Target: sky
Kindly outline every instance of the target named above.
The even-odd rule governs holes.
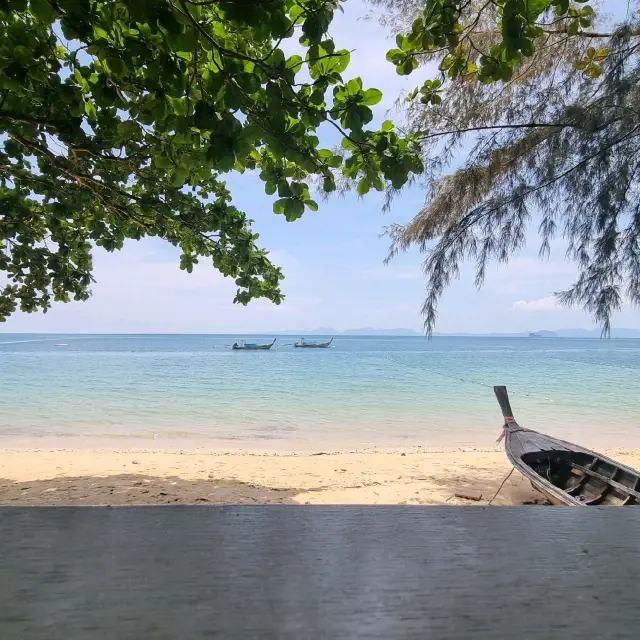
[[[249,333],[329,327],[339,330],[364,327],[423,329],[420,310],[424,297],[425,282],[421,269],[422,258],[417,251],[398,256],[388,267],[383,264],[390,242],[380,234],[388,223],[409,221],[425,201],[420,187],[405,189],[387,213],[382,213],[382,197],[374,191],[362,199],[353,194],[335,195],[321,202],[319,212],[308,212],[293,224],[272,213],[273,197],[264,194],[264,185],[254,173],[227,177],[235,206],[247,212],[260,236],[259,244],[271,251],[271,260],[283,268],[285,301],[279,307],[261,299],[245,307],[233,304],[236,285],[205,264],[198,265],[191,275],[179,269],[179,251],[157,239],[127,242],[122,251],[110,254],[98,249],[94,256],[96,281],[90,301],[55,305],[45,314],[14,314],[0,328],[2,332],[127,333]],[[590,317],[581,310],[560,307],[552,293],[566,288],[576,279],[576,267],[565,260],[562,244],[556,244],[549,260],[540,261],[537,257],[539,242],[532,228],[526,248],[506,266],[488,268],[485,285],[479,292],[473,285],[473,269],[463,266],[460,279],[443,294],[436,331],[443,332],[517,332],[568,327],[593,328]],[[375,108],[378,121],[390,115],[398,94],[419,84],[419,76],[401,77],[385,59],[385,52],[393,46],[388,34],[359,0],[348,0],[344,14],[338,13],[331,32],[338,47],[355,48],[347,75],[363,77],[364,86],[381,88],[385,99]],[[627,305],[614,319],[614,326],[640,328],[640,313]],[[332,146],[336,140],[326,140],[322,146]]]

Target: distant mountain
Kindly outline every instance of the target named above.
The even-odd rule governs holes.
[[[495,332],[479,333],[461,332],[451,333],[435,332],[434,337],[476,337],[509,338],[537,337],[542,338],[601,338],[601,329],[577,329],[565,328],[553,331],[541,330],[534,332]],[[264,335],[313,336],[418,336],[424,336],[420,332],[407,328],[395,328],[391,329],[368,327],[339,331],[330,327],[320,327],[311,330],[291,329],[282,331],[264,332]],[[640,329],[618,328],[611,331],[611,338],[640,338]]]
[[[488,333],[478,333],[462,332],[450,333],[434,332],[434,337],[472,337],[495,338],[517,338],[526,337],[530,334],[528,332],[510,333],[502,333],[498,332]]]
[[[434,336],[451,337],[482,337],[505,338],[534,337],[542,337],[549,338],[553,337],[566,338],[588,338],[599,339],[601,336],[601,329],[595,329],[591,330],[566,328],[553,331],[541,330],[536,332],[502,333],[498,332],[490,333],[471,333],[467,332],[449,333],[434,333]],[[640,330],[627,328],[611,329],[611,337],[620,339],[623,338],[640,338]]]
[[[357,336],[421,336],[422,334],[411,329],[403,328],[390,329],[382,328],[375,328],[369,327],[354,329],[349,329],[341,332],[331,328],[325,327],[321,327],[316,329],[310,330],[291,329],[289,330],[272,332],[271,335],[289,335],[293,336],[300,335],[321,335],[325,336],[334,335]]]

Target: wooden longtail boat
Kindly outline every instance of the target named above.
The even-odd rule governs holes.
[[[505,386],[495,386],[494,390],[505,420],[503,434],[507,456],[515,468],[530,481],[533,487],[544,495],[551,503],[575,506],[604,505],[629,505],[640,504],[640,472],[615,461],[601,454],[520,426],[514,418]]]
[[[235,343],[231,346],[233,350],[270,350],[276,342],[276,337],[271,343],[263,344],[252,343],[248,342]]]
[[[293,346],[299,348],[327,348],[332,343],[333,339],[332,337],[330,340],[324,342],[308,341],[302,338],[295,342]]]

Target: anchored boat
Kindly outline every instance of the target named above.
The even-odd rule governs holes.
[[[551,503],[575,506],[606,505],[629,505],[640,504],[640,472],[598,453],[520,426],[514,419],[506,387],[495,385],[494,390],[505,420],[503,435],[507,456],[515,468],[530,481],[533,487],[544,495]]]
[[[295,342],[293,346],[299,348],[325,348],[329,347],[333,340],[333,338],[327,341],[323,342],[312,341],[308,341],[301,337],[297,342]]]
[[[239,343],[235,342],[232,346],[232,350],[270,350],[274,345],[276,341],[275,337],[271,343],[261,344],[251,342],[243,341]]]

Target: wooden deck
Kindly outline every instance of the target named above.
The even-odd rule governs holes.
[[[37,508],[0,508],[0,639],[5,640],[154,640],[212,638],[300,640],[354,638],[407,639],[512,638],[543,639],[598,638],[637,638],[640,625],[640,590],[636,587],[640,569],[640,509],[535,507],[207,507]]]

